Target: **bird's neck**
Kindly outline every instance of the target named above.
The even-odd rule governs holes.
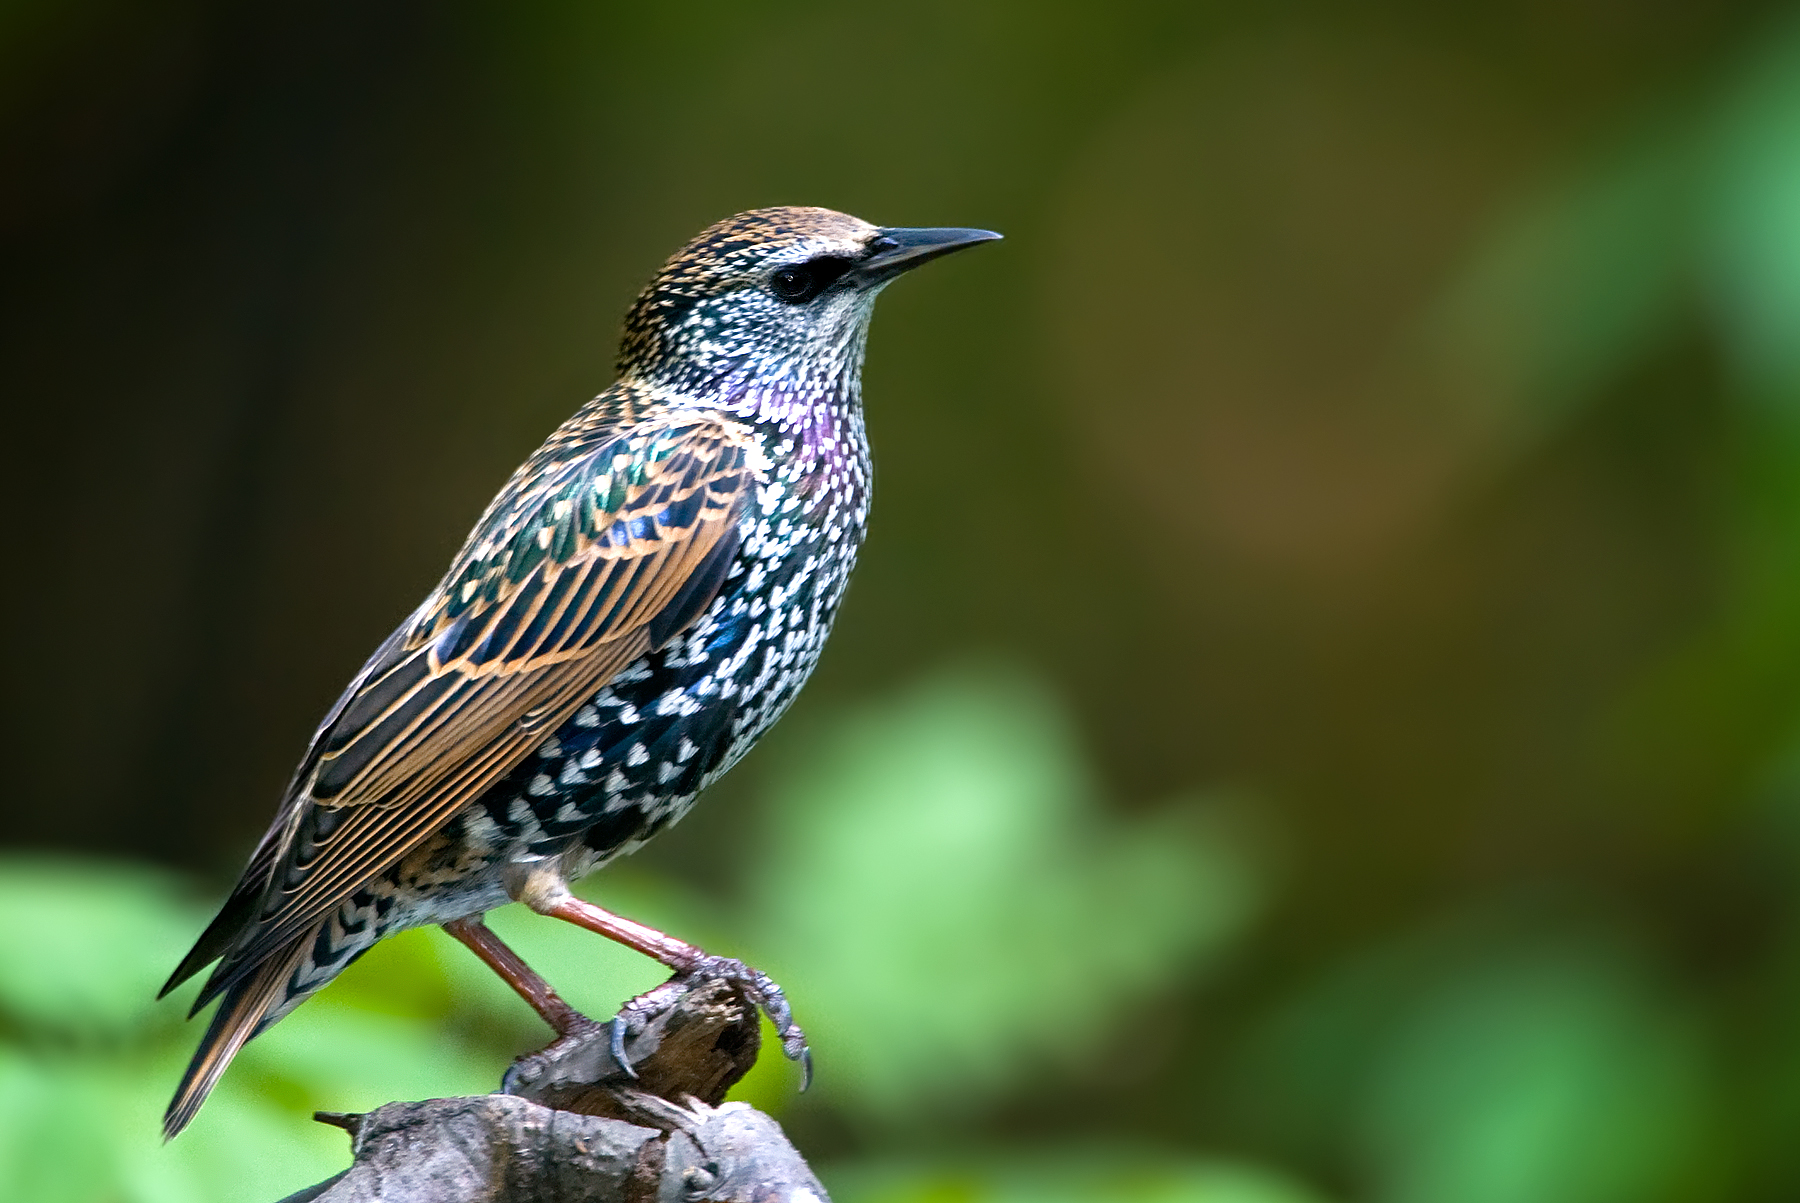
[[[747,359],[728,364],[713,363],[711,373],[683,372],[673,380],[646,379],[641,382],[670,403],[725,413],[762,431],[772,453],[804,469],[823,469],[867,463],[868,451],[863,421],[861,393],[862,341],[859,337],[837,355],[788,363],[773,371],[769,362]]]
[[[784,462],[797,479],[813,481],[865,475],[869,454],[864,430],[859,375],[847,374],[840,379],[809,388],[788,383],[747,382],[742,389],[721,397],[717,407],[761,431],[772,457]]]

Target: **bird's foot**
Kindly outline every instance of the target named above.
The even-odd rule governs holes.
[[[680,970],[668,982],[629,1001],[620,1012],[615,1039],[622,1040],[625,1023],[639,1015],[654,1012],[666,1006],[666,995],[685,991],[695,982],[708,979],[724,980],[740,988],[746,997],[768,1017],[774,1027],[785,1056],[802,1067],[801,1092],[809,1088],[813,1075],[812,1056],[803,1031],[795,1021],[785,992],[769,975],[734,958],[704,955],[696,962]]]
[[[628,1076],[634,1078],[638,1075],[627,1058],[624,1046],[625,1028],[623,1016],[603,1023],[575,1012],[565,1019],[557,1039],[537,1051],[520,1056],[509,1067],[502,1080],[501,1093],[513,1094],[535,1082],[578,1046],[595,1041],[603,1031],[607,1032],[606,1045],[615,1063]]]

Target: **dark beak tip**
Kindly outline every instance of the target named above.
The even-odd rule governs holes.
[[[875,273],[887,278],[946,254],[985,242],[1001,240],[1003,235],[986,229],[951,227],[882,227],[869,245],[871,253],[860,265],[865,272]]]

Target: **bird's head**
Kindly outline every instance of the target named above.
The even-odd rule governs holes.
[[[638,298],[626,319],[618,364],[621,377],[667,383],[698,392],[731,379],[763,381],[789,388],[822,387],[856,371],[875,295],[898,274],[943,254],[1000,236],[987,231],[956,228],[886,228],[822,207],[777,207],[744,212],[708,228],[670,259]]]

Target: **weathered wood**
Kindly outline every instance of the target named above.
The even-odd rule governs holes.
[[[361,1117],[321,1113],[320,1119],[351,1131],[354,1162],[344,1173],[283,1200],[287,1203],[632,1203],[699,1203],[704,1200],[756,1200],[771,1203],[828,1203],[822,1187],[773,1119],[741,1103],[723,1104],[724,1093],[753,1065],[760,1045],[759,1013],[732,981],[703,977],[693,981],[673,980],[628,1004],[618,1017],[627,1069],[616,1061],[613,1024],[596,1024],[514,1064],[495,1095],[388,1104]]]

